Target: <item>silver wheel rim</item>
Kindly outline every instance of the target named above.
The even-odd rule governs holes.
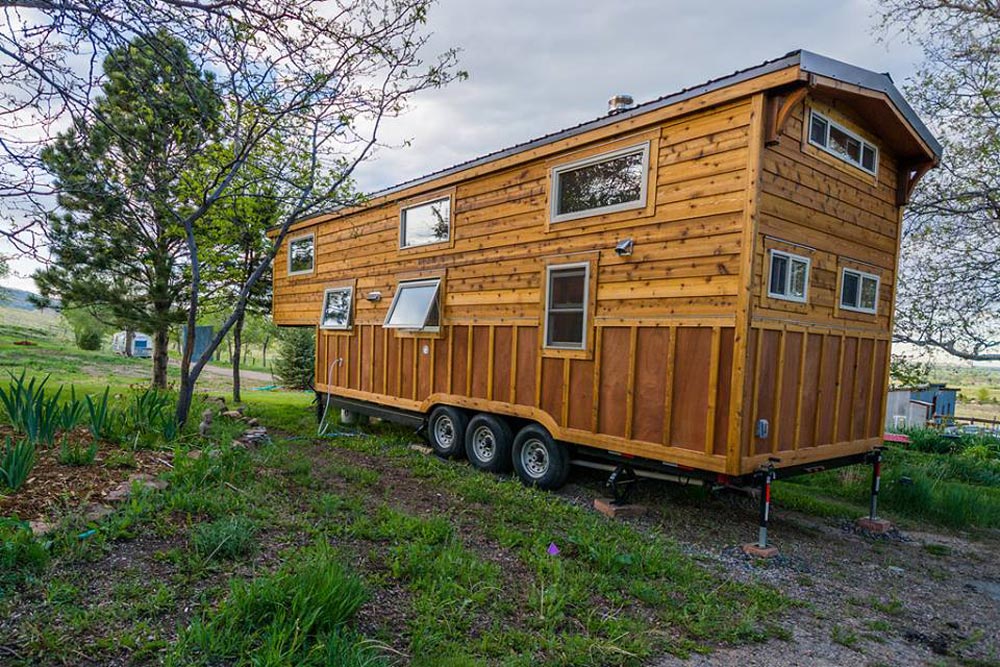
[[[474,430],[472,439],[473,443],[473,448],[477,458],[481,461],[486,462],[490,461],[495,456],[496,450],[496,443],[491,429],[486,426],[480,426]]]
[[[435,420],[434,427],[435,440],[443,449],[451,449],[455,441],[455,431],[453,421],[446,415],[441,415]]]
[[[540,440],[532,439],[527,442],[522,448],[520,457],[523,468],[528,475],[533,478],[540,478],[548,471],[550,463],[548,450]]]

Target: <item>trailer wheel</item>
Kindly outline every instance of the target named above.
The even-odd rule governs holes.
[[[469,422],[465,436],[465,449],[467,457],[472,466],[480,470],[496,473],[510,472],[511,466],[511,455],[513,443],[513,434],[506,421],[499,417],[489,414],[481,413],[474,416]]]
[[[464,439],[468,418],[464,412],[449,406],[438,406],[429,415],[427,432],[429,443],[436,454],[443,458],[454,458],[460,455],[464,450]]]
[[[536,424],[529,424],[520,430],[515,438],[512,455],[513,465],[518,476],[526,486],[533,486],[546,490],[558,489],[564,484],[568,476],[570,467],[569,456],[565,446],[555,441],[544,428]]]

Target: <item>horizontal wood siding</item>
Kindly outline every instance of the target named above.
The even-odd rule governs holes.
[[[864,120],[845,103],[808,97],[793,111],[776,144],[766,147],[762,154],[758,235],[754,247],[751,331],[741,447],[741,472],[749,472],[775,455],[784,463],[801,462],[860,452],[878,442],[882,430],[899,231],[899,209],[896,204],[896,158],[880,145],[877,179],[804,148],[803,131],[810,104],[834,105],[839,121],[864,131]],[[807,303],[801,304],[767,297],[769,249],[778,249],[808,257],[811,264]],[[845,266],[881,276],[877,315],[857,313],[839,308],[839,273]],[[759,419],[769,420],[769,437],[757,439],[754,428]]]
[[[464,403],[537,419],[566,440],[718,470],[724,470],[736,301],[738,292],[750,116],[748,97],[642,129],[632,137],[614,138],[607,148],[649,140],[653,149],[648,209],[548,224],[548,168],[580,154],[539,160],[454,184],[453,243],[398,251],[398,202],[388,203],[345,216],[320,219],[311,227],[316,239],[316,272],[294,277],[275,271],[275,322],[284,325],[316,325],[324,287],[339,280],[357,280],[354,333],[319,331],[316,386],[337,393],[421,410],[435,402]],[[579,359],[544,353],[540,346],[546,264],[589,260],[596,274],[593,324],[588,352]],[[443,322],[439,334],[415,337],[381,329],[399,280],[421,276],[442,276]],[[634,239],[634,254],[619,258],[613,246],[625,237]],[[604,150],[581,137],[577,147],[586,155]],[[284,248],[276,258],[276,267],[285,266]],[[369,292],[381,292],[378,302],[364,299]]]

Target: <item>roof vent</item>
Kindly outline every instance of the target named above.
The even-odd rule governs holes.
[[[611,97],[608,102],[609,109],[608,111],[609,115],[615,115],[629,110],[635,107],[635,104],[632,96],[625,94],[619,94]]]

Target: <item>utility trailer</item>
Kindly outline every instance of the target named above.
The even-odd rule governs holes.
[[[618,479],[635,471],[723,484],[767,484],[775,477],[876,459],[882,436],[902,210],[917,180],[939,161],[940,145],[901,96],[890,77],[801,51],[637,106],[617,96],[608,115],[375,193],[364,205],[296,221],[277,255],[274,277],[274,320],[278,325],[317,327],[315,387],[322,403],[425,427],[432,447],[443,456],[466,455],[478,469],[516,472],[526,483],[553,489],[565,481],[571,461],[610,467]]]

